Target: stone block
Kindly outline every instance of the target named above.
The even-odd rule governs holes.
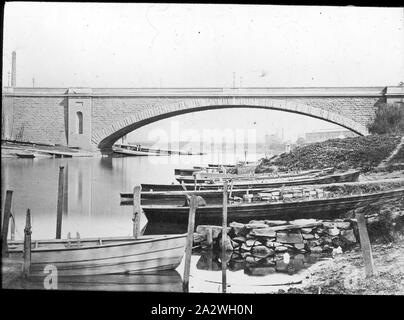
[[[328,229],[338,228],[339,229],[349,229],[350,227],[350,222],[346,221],[347,222],[341,221],[326,221],[328,222],[323,222],[324,227]]]
[[[246,245],[250,247],[254,246],[258,241],[255,239],[247,239],[245,242]]]
[[[245,227],[249,229],[267,228],[268,226],[267,224],[263,223],[249,223],[251,224],[246,224]]]
[[[265,220],[265,224],[266,224],[271,227],[272,226],[277,226],[289,224],[288,223],[287,221],[279,220]]]
[[[238,237],[234,237],[232,240],[235,242],[240,243],[244,243],[246,242],[246,238],[242,236],[236,236]]]
[[[297,250],[301,250],[304,249],[305,245],[302,243],[298,243],[294,244],[294,246]]]
[[[313,229],[311,228],[301,228],[301,233],[307,234],[311,233]]]
[[[303,243],[303,238],[301,234],[290,234],[278,232],[277,235],[276,241],[282,243],[289,243],[293,244],[298,243]]]
[[[340,234],[340,230],[337,228],[331,228],[333,229],[328,229],[327,231],[330,236],[336,236]]]
[[[347,229],[349,230],[345,230],[341,231],[341,238],[347,242],[352,244],[357,242],[356,239],[356,238],[352,229]]]
[[[222,231],[222,227],[221,226],[207,225],[198,225],[196,229],[196,232],[200,234],[206,239],[210,228],[211,230],[212,228],[212,239],[214,240],[218,238]],[[230,227],[227,227],[227,232],[231,231],[230,230]]]
[[[244,235],[248,232],[244,224],[236,222],[231,222],[229,225],[231,229],[233,234],[237,236],[240,235]]]
[[[288,247],[284,246],[278,246],[276,247],[275,248],[275,252],[284,252],[288,251]]]
[[[315,238],[316,237],[312,234],[304,234],[303,232],[302,236],[304,240],[310,240]]]
[[[320,246],[314,246],[316,247],[312,247],[309,249],[311,253],[322,253],[323,250],[322,249]]]
[[[276,237],[276,233],[275,231],[268,228],[261,228],[257,229],[253,229],[250,234],[259,237],[266,237],[271,238]]]

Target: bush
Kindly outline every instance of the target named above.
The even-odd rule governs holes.
[[[386,104],[386,103],[380,105],[375,113],[375,118],[373,122],[368,125],[368,129],[371,134],[395,134],[404,135],[404,107],[398,105]]]

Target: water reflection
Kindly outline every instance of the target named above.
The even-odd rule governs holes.
[[[233,252],[227,252],[224,258],[226,260],[227,270],[234,272],[242,270],[247,276],[266,276],[277,272],[284,273],[291,275],[298,273],[303,269],[309,268],[324,256],[311,254],[300,254],[288,256],[288,261],[285,260],[283,255],[277,255],[268,257],[256,255]],[[195,254],[200,255],[195,267],[199,270],[217,271],[221,270],[221,265],[222,261],[220,252],[212,250],[200,251]]]
[[[57,290],[104,291],[131,291],[154,292],[182,292],[182,279],[179,273],[174,270],[161,271],[145,273],[131,274],[98,275],[84,276],[59,276],[53,285],[48,283],[47,276],[39,276],[31,277],[27,280],[19,279],[10,284],[8,287],[18,289],[29,289],[44,290],[52,288]]]

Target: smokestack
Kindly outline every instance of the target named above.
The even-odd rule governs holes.
[[[12,68],[11,83],[12,87],[16,87],[16,53],[14,50],[12,53]]]

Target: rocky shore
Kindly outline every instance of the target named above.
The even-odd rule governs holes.
[[[288,252],[292,254],[305,253],[331,253],[335,250],[342,251],[347,249],[358,242],[358,235],[356,221],[355,219],[322,220],[310,219],[301,219],[292,221],[270,220],[253,220],[246,224],[235,222],[230,223],[228,230],[228,234],[225,251],[238,251],[246,256],[250,253],[255,256],[267,257],[280,253]],[[219,226],[199,225],[196,230],[201,240],[202,247],[209,248],[220,248],[221,244],[221,236],[222,228]]]

